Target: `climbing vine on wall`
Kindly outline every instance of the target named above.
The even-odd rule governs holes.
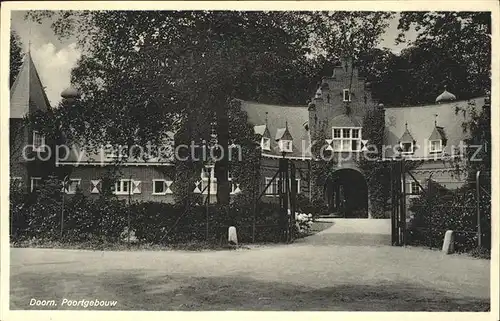
[[[326,144],[325,124],[323,124],[317,131],[313,132],[311,151],[313,159],[311,163],[312,192],[311,199],[312,204],[316,206],[325,206],[324,199],[324,187],[328,180],[334,166],[335,160],[331,151],[326,150],[327,142]],[[322,209],[318,207],[317,211],[322,211]]]
[[[358,165],[363,171],[367,182],[371,214],[373,218],[387,218],[389,214],[388,207],[388,201],[390,197],[390,188],[391,178],[389,162],[385,161],[381,161],[383,156],[385,137],[385,119],[383,106],[379,106],[368,111],[365,115],[363,121],[363,139],[368,140],[368,150],[361,154],[357,161]],[[408,172],[421,165],[421,161],[405,161],[405,168]]]
[[[385,135],[385,130],[384,111],[382,105],[368,111],[364,117],[363,122],[363,139],[368,140],[368,150],[362,154],[358,160],[358,165],[363,171],[367,181],[370,206],[372,218],[382,218],[386,217],[386,205],[390,195],[390,175],[388,163],[379,161],[382,157],[382,151]]]
[[[235,197],[235,201],[244,205],[251,205],[253,200],[257,197],[260,191],[260,165],[261,153],[259,141],[259,137],[255,134],[253,126],[248,121],[247,113],[241,109],[241,101],[237,100],[230,101],[229,116],[229,124],[230,140],[235,147],[231,150],[230,169],[231,174],[234,184],[239,184],[240,193]]]

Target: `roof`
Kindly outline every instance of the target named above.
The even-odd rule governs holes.
[[[293,152],[286,155],[294,157],[310,157],[311,155],[309,151],[310,139],[309,133],[306,129],[304,125],[309,119],[309,114],[307,106],[286,106],[263,104],[255,102],[241,101],[243,110],[245,110],[248,116],[248,121],[255,126],[261,126],[266,124],[266,116],[267,118],[267,127],[271,137],[280,138],[285,134],[287,127],[292,140]],[[281,156],[277,142],[271,139],[271,150],[264,153],[275,156]]]
[[[67,157],[63,157],[57,164],[87,165],[101,165],[112,164],[116,162],[116,158],[110,157],[108,153],[110,147],[106,146],[93,148],[88,146],[83,149],[80,144],[75,144],[68,146],[69,150],[69,154]],[[173,165],[173,143],[169,146],[166,144],[158,147],[157,151],[163,153],[163,157],[151,157],[147,159],[140,157],[135,157],[131,156],[126,160],[125,164],[141,164],[154,165],[156,164]],[[112,147],[118,147],[117,145]]]
[[[254,133],[259,135],[264,136],[264,135],[266,131],[266,125],[258,125],[254,126]]]
[[[401,142],[413,142],[414,140],[413,136],[411,134],[408,129],[407,127],[405,131],[400,139]]]
[[[452,149],[460,147],[460,142],[468,137],[464,131],[462,125],[464,121],[470,120],[471,116],[469,111],[456,113],[457,108],[467,110],[468,103],[475,104],[479,108],[483,106],[485,97],[480,97],[465,101],[458,101],[439,104],[409,107],[397,107],[385,108],[385,122],[386,126],[385,141],[385,146],[397,146],[400,139],[405,131],[405,123],[408,123],[408,128],[411,128],[411,133],[417,147],[413,156],[416,157],[429,157],[428,150],[426,146],[433,133],[435,129],[441,137],[447,138],[446,146],[443,147],[446,154],[457,153]],[[394,148],[386,148],[385,153],[386,158],[394,156]],[[436,114],[437,116],[437,123],[438,127],[436,127]]]
[[[443,140],[445,139],[445,135],[444,128],[436,126],[435,126],[432,133],[429,138],[429,140]]]
[[[38,109],[45,111],[50,108],[50,104],[31,56],[29,52],[28,52],[25,57],[24,61],[10,91],[10,118],[24,118],[28,113]]]
[[[340,114],[332,119],[330,122],[331,127],[362,127],[362,119],[361,117],[351,116],[353,115]]]
[[[65,158],[63,157],[59,163],[63,164],[66,163],[82,165],[89,164],[95,164],[102,165],[114,163],[116,159],[107,156],[108,152],[108,148],[106,146],[94,148],[88,146],[85,148],[80,147],[82,144],[75,143],[69,147],[69,155]],[[166,131],[166,136],[163,144],[156,149],[155,145],[150,147],[158,153],[162,153],[162,157],[151,157],[147,159],[139,157],[134,157],[130,156],[127,160],[127,164],[173,164],[173,144],[175,136],[175,133],[171,131]],[[119,146],[112,146],[117,148]]]
[[[456,96],[453,94],[449,92],[445,89],[436,99],[435,101],[438,103],[440,102],[444,102],[449,101],[456,100]]]

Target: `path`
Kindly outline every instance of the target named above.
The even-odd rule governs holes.
[[[330,222],[334,224],[331,227],[309,237],[299,240],[300,243],[305,243],[313,245],[335,245],[358,246],[387,246],[391,244],[391,224],[390,219],[363,219],[323,218],[319,221]]]
[[[349,231],[350,222],[339,221],[322,233],[290,245],[274,245],[242,250],[193,252],[173,251],[147,251],[113,252],[39,249],[11,249],[11,307],[15,309],[33,308],[28,303],[31,298],[60,300],[64,298],[83,299],[118,300],[117,309],[150,310],[395,310],[427,310],[431,311],[482,310],[489,308],[489,261],[458,255],[444,255],[440,252],[419,248],[402,248],[383,245],[379,227],[363,222],[341,242],[341,231]],[[366,237],[360,239],[350,235],[357,235],[364,228]],[[365,245],[378,240],[382,243]]]

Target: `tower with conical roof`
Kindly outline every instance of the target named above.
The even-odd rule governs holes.
[[[31,112],[38,110],[46,111],[50,108],[50,104],[46,94],[39,75],[30,53],[28,51],[19,72],[12,86],[10,93],[10,119],[20,119],[26,116]]]
[[[25,55],[23,63],[10,91],[9,125],[10,147],[10,177],[21,184],[29,191],[36,186],[37,182],[43,177],[52,172],[54,161],[53,157],[46,158],[51,144],[40,131],[32,127],[27,121],[27,117],[33,114],[37,111],[41,111],[45,112],[51,108],[39,75],[29,51]]]

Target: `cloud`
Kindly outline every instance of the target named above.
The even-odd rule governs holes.
[[[47,96],[52,106],[56,106],[60,100],[60,93],[70,85],[71,70],[75,67],[77,62],[81,56],[81,51],[77,48],[76,43],[72,43],[58,49],[51,41],[38,46],[31,45],[31,54],[41,79],[42,83],[45,87]]]

